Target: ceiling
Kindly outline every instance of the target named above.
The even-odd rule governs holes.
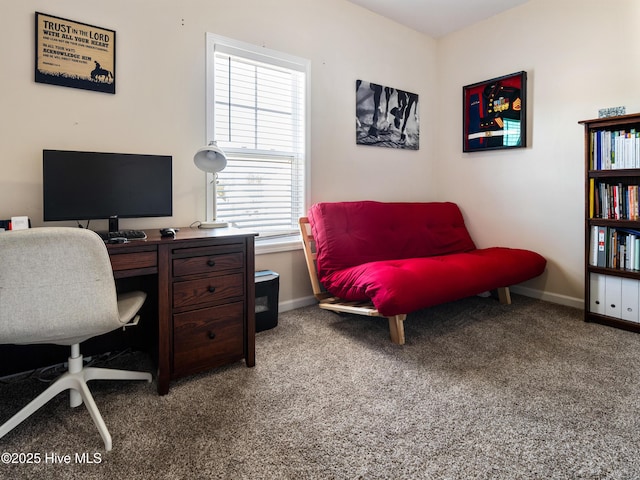
[[[438,38],[493,16],[509,9],[525,3],[530,0],[349,0],[349,1],[413,29],[426,34],[434,38]]]

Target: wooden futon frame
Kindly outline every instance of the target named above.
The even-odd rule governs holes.
[[[367,316],[383,317],[371,302],[352,302],[343,300],[332,295],[324,290],[318,279],[316,265],[316,258],[315,243],[311,231],[308,217],[301,217],[299,220],[299,225],[304,247],[304,253],[314,295],[318,301],[320,308],[336,312],[362,315]],[[405,313],[388,317],[390,335],[392,343],[401,345],[405,343],[404,326],[404,321],[407,315]]]
[[[311,230],[308,217],[301,217],[299,220],[299,226],[304,248],[304,253],[314,295],[318,301],[320,308],[336,312],[378,317],[384,317],[375,307],[370,301],[362,302],[358,302],[346,301],[332,295],[324,289],[318,279],[316,264],[316,255],[315,242]],[[405,342],[404,321],[408,314],[400,314],[387,317],[389,324],[391,342],[402,346]],[[496,290],[497,295],[501,304],[511,304],[510,291],[508,287],[503,287]]]

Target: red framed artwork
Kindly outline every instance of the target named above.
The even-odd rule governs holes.
[[[523,71],[469,85],[463,87],[463,152],[469,152],[499,149],[521,148],[526,147],[526,86],[527,76],[526,71]]]

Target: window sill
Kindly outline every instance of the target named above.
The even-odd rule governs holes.
[[[302,241],[299,235],[294,236],[290,236],[282,238],[263,238],[257,237],[255,243],[255,254],[257,255],[275,253],[288,251],[301,250],[302,248]]]

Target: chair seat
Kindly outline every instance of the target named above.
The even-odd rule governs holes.
[[[139,291],[120,293],[117,298],[118,310],[120,321],[125,324],[130,322],[138,312],[144,303],[146,297],[146,293]]]
[[[44,227],[24,230],[4,232],[0,236],[0,296],[3,304],[0,310],[0,344],[22,344],[45,343],[71,346],[71,352],[68,362],[68,371],[0,427],[0,439],[63,390],[70,390],[70,406],[75,407],[85,404],[104,442],[106,450],[112,450],[112,440],[86,383],[98,379],[121,380],[144,380],[151,382],[151,373],[84,367],[79,343],[85,340],[121,328],[136,317],[146,298],[146,293],[139,291],[117,294],[110,260],[104,241],[94,232],[83,229],[64,227]]]

